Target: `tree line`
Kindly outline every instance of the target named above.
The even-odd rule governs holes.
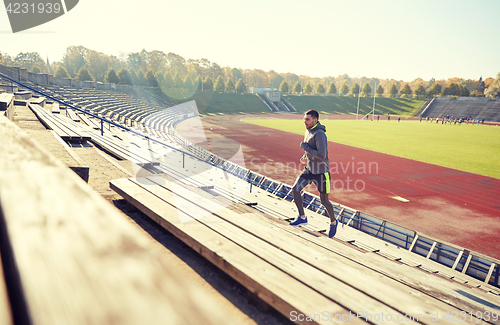
[[[436,96],[499,96],[500,81],[499,77],[473,80],[472,79],[450,78],[446,80],[425,80],[418,78],[410,82],[398,80],[361,77],[351,77],[347,74],[331,77],[318,78],[290,73],[278,73],[272,70],[267,72],[259,69],[240,69],[221,66],[204,58],[200,59],[186,59],[177,54],[154,50],[149,52],[145,50],[127,54],[122,54],[118,57],[98,52],[82,46],[68,46],[61,61],[52,62],[46,61],[36,52],[19,53],[15,58],[0,52],[0,63],[9,66],[18,66],[35,73],[50,73],[59,78],[73,78],[84,81],[96,81],[168,89],[228,92],[245,92],[250,87],[261,87],[278,88],[285,93],[324,95],[336,95],[421,98]]]
[[[399,86],[397,82],[387,83],[385,88],[382,84],[377,84],[377,80],[372,81],[367,81],[361,88],[359,83],[355,82],[352,86],[349,86],[347,80],[343,82],[339,90],[334,82],[330,82],[327,89],[321,81],[314,88],[310,83],[306,83],[304,88],[298,80],[291,89],[292,93],[316,94],[321,95],[333,95],[340,94],[346,96],[346,95],[368,97],[385,97],[422,98],[438,96],[462,96],[466,97],[473,96],[484,96],[484,92],[486,86],[481,77],[477,84],[473,84],[474,89],[472,93],[466,84],[458,82],[451,82],[445,85],[438,81],[433,81],[430,87],[427,82],[427,89],[421,82],[412,89],[409,83],[404,83]],[[285,79],[280,85],[279,89],[285,93],[290,93],[290,86]]]

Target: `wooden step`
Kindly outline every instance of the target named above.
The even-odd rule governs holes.
[[[226,318],[204,294],[180,275],[171,273],[155,245],[120,212],[59,161],[29,138],[27,134],[4,117],[0,117],[0,185],[1,217],[6,226],[3,230],[7,232],[23,291],[18,293],[24,296],[31,322],[23,322],[43,325],[64,324],[138,324],[201,323],[222,324]],[[0,321],[5,315],[0,312]]]
[[[262,220],[253,220],[254,214],[240,215],[207,198],[198,195],[182,186],[175,186],[171,182],[167,183],[163,177],[153,176],[146,179],[128,180],[162,200],[157,202],[161,206],[170,205],[181,210],[188,223],[198,222],[227,238],[293,277],[339,304],[351,310],[359,310],[360,304],[371,310],[383,311],[396,316],[395,310],[413,313],[436,310],[440,313],[452,310],[448,303],[434,298],[423,298],[418,290],[412,293],[412,289],[396,280],[388,277],[383,277],[362,265],[346,260],[331,252],[302,240],[276,228],[267,226]],[[125,188],[135,188],[124,180],[111,182],[112,188],[120,192]],[[145,209],[143,197],[131,200]],[[332,241],[325,236],[311,236],[318,240]],[[412,297],[421,297],[410,303]],[[158,211],[162,211],[162,207],[154,207]],[[226,255],[225,259],[230,263],[231,259]],[[373,301],[373,297],[384,304]],[[408,301],[407,305],[401,301]]]
[[[295,313],[305,314],[309,311],[319,314],[325,311],[341,315],[348,314],[347,310],[318,293],[312,288],[303,284],[274,266],[266,262],[248,250],[243,248],[232,241],[201,223],[175,206],[167,203],[159,197],[127,179],[111,180],[110,187],[161,226],[173,234],[222,270],[242,284],[250,291],[266,302],[287,317]],[[193,220],[185,223],[180,220]],[[319,321],[314,323],[328,323]]]

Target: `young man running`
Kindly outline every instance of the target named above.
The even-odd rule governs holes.
[[[337,226],[337,222],[334,216],[333,206],[327,197],[330,190],[330,167],[328,155],[327,138],[325,133],[326,129],[318,120],[319,116],[318,112],[314,110],[309,110],[304,115],[303,120],[306,128],[304,140],[300,146],[305,152],[300,161],[307,166],[297,179],[292,190],[295,203],[299,212],[299,217],[289,225],[296,226],[307,224],[307,218],[304,213],[303,204],[303,200],[301,192],[304,187],[314,182],[320,193],[320,199],[322,204],[326,209],[327,213],[330,218],[331,223],[328,235],[331,239],[336,234]]]

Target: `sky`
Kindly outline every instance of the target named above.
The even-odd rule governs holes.
[[[21,52],[38,52],[45,60],[48,56],[50,62],[61,60],[68,46],[81,45],[105,54],[126,57],[127,53],[157,50],[167,53],[173,52],[187,59],[207,59],[220,65],[244,69],[257,69],[317,77],[337,76],[346,74],[350,76],[409,81],[419,78],[426,80],[457,77],[466,79],[495,78],[500,71],[500,0],[318,0],[314,1],[278,0],[254,0],[248,1],[226,0],[185,0],[181,1],[149,0],[80,0],[74,9],[49,22],[22,32],[13,33],[5,10],[0,10],[0,51],[14,57]]]

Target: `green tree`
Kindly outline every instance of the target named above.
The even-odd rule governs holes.
[[[400,93],[406,96],[410,96],[412,93],[412,91],[409,85],[407,84],[406,83],[400,91]]]
[[[37,68],[41,71],[37,73],[43,72],[44,73],[48,73],[48,69],[44,61],[37,52],[25,52],[27,53],[20,52],[14,59],[14,65],[29,70],[27,71],[31,71],[34,67],[39,67]]]
[[[390,90],[389,91],[390,97],[396,97],[399,91],[397,87],[396,88],[396,84],[393,83],[391,86]]]
[[[376,90],[376,93],[378,97],[382,97],[384,92],[384,87],[383,89],[382,85],[379,84],[379,85]]]
[[[194,85],[193,84],[193,89],[196,89],[197,91],[201,91],[202,85],[201,77],[202,76],[198,75],[193,83]]]
[[[103,81],[105,76],[107,72],[111,66],[113,59],[117,60],[117,58],[108,55],[92,50],[88,50],[85,56],[85,66],[89,71],[96,81]]]
[[[94,81],[94,79],[88,70],[84,67],[81,67],[76,76],[76,80],[83,81]]]
[[[169,72],[165,72],[163,79],[163,81],[162,86],[166,89],[170,89],[175,88],[175,83],[170,73]]]
[[[308,94],[312,92],[312,86],[308,83],[307,83],[304,88],[303,91],[304,93]]]
[[[239,94],[240,93],[246,92],[246,87],[245,83],[244,83],[242,78],[240,78],[236,84],[236,90]]]
[[[139,70],[137,74],[137,81],[139,86],[145,86],[147,85],[147,81],[142,70]]]
[[[297,81],[294,85],[292,91],[292,92],[297,93],[301,93],[302,89],[302,87],[300,81]]]
[[[322,83],[318,83],[316,87],[316,90],[315,90],[317,94],[323,94],[325,93],[325,89]]]
[[[62,61],[69,74],[74,77],[85,64],[85,58],[89,50],[82,46],[71,46],[67,48],[66,52],[63,57]]]
[[[364,84],[362,91],[362,95],[365,97],[366,97],[370,96],[372,92],[372,88],[368,82]]]
[[[485,91],[485,95],[489,97],[494,98],[500,97],[500,72],[499,74],[498,72],[497,77],[488,87]]]
[[[283,80],[280,85],[279,88],[282,93],[288,93],[289,89],[289,86],[287,80]]]
[[[453,82],[444,88],[444,89],[442,93],[445,96],[459,96],[460,92],[460,88],[458,84]]]
[[[113,83],[118,84],[119,82],[119,78],[114,69],[112,68],[110,68],[106,74],[104,80],[105,83]]]
[[[59,78],[69,78],[70,76],[67,71],[64,67],[65,66],[59,66],[56,70],[54,76],[54,77]]]
[[[231,70],[231,75],[235,81],[236,80],[243,79],[243,75],[241,71],[238,69],[234,68],[232,69]]]
[[[174,77],[173,75],[174,88],[182,88],[184,87],[184,83],[179,74],[177,73],[175,73]]]
[[[184,84],[184,88],[188,90],[193,90],[194,86],[194,84],[190,76],[188,75],[187,74],[183,82]]]
[[[415,94],[417,97],[418,98],[425,97],[426,95],[426,91],[422,84],[420,84],[415,90]]]
[[[143,69],[146,69],[147,66],[145,54],[145,50],[142,51],[144,52],[139,52],[129,53],[127,57],[127,65],[131,68],[137,71],[139,71]]]
[[[147,85],[150,87],[154,88],[158,88],[159,86],[158,82],[152,70],[148,70],[146,74]]]
[[[211,78],[207,76],[204,81],[203,86],[204,91],[213,91],[213,82]]]
[[[479,82],[479,86],[477,90],[479,93],[484,94],[485,94],[485,91],[486,87],[485,83],[482,78],[482,76],[481,76],[478,81]]]
[[[38,74],[42,72],[41,71],[39,67],[37,66],[33,66],[30,71],[32,73]]]
[[[327,93],[330,94],[335,94],[337,91],[335,84],[332,82],[331,84],[330,82]]]
[[[117,77],[118,75],[118,83],[124,85],[132,85],[132,82],[129,73],[125,68],[121,68],[118,72]]]
[[[218,76],[214,85],[214,91],[219,92],[223,92],[224,90],[224,81],[222,77],[223,76]]]
[[[274,71],[272,70],[267,73],[267,79],[269,80],[271,88],[279,88],[280,85],[284,79],[281,75],[278,74]]]
[[[2,64],[6,66],[12,66],[13,64],[13,60],[8,54],[2,53],[0,51],[0,64]]]
[[[131,84],[132,85],[139,85],[139,80],[136,71],[134,69],[130,68],[128,71],[128,74],[130,78]]]
[[[167,56],[166,60],[171,72],[176,73],[174,72],[184,75],[187,73],[186,62],[186,60],[181,56],[174,53],[168,53]]]
[[[227,78],[229,79],[227,80],[225,86],[225,90],[228,92],[234,92],[235,90],[235,85],[232,79],[231,78]]]
[[[459,85],[459,96],[468,97],[470,96],[470,91],[466,85]]]
[[[429,96],[437,96],[442,93],[442,88],[440,84],[438,83],[434,83],[431,87],[428,92]]]
[[[340,93],[344,95],[348,94],[349,90],[349,89],[346,83],[343,83],[342,87],[341,88]]]
[[[359,95],[360,87],[358,83],[355,83],[351,88],[351,94],[356,97]]]

